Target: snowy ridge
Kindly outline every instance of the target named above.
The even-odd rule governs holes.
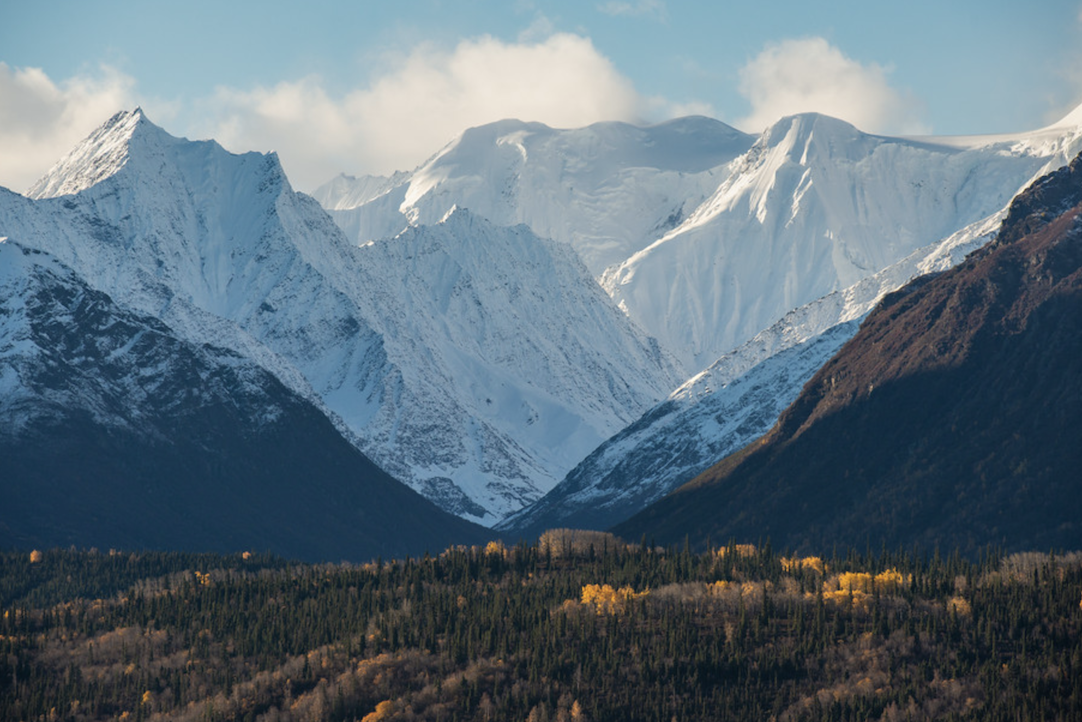
[[[689,117],[643,128],[620,123],[601,123],[575,130],[556,130],[541,124],[507,120],[470,129],[410,174],[386,180],[384,186],[370,178],[356,179],[352,184],[340,177],[316,191],[316,196],[353,241],[360,243],[392,235],[412,224],[430,224],[440,220],[452,206],[465,207],[499,225],[527,224],[538,235],[572,245],[595,276],[612,263],[621,261],[685,218],[725,177],[725,165],[751,147],[754,138],[712,119]]]
[[[525,227],[499,228],[465,210],[456,210],[437,225],[411,228],[399,236],[354,249],[362,274],[356,277],[368,300],[363,312],[383,338],[389,357],[397,359],[402,389],[382,396],[364,434],[380,442],[365,446],[382,465],[435,498],[454,493],[450,485],[464,491],[473,504],[505,513],[538,497],[595,446],[665,395],[679,377],[672,362],[616,309],[569,248],[538,238]],[[449,397],[455,402],[438,409],[439,399]],[[355,429],[363,421],[343,414]],[[522,487],[512,491],[512,479]]]
[[[128,148],[140,125],[146,122],[140,108],[131,113],[118,112],[49,170],[28,192],[26,196],[37,199],[75,194],[92,186],[117,172],[126,164],[128,157]]]
[[[347,210],[373,201],[407,182],[410,174],[404,171],[399,171],[390,176],[365,176],[357,177],[341,174],[315,191],[312,195],[327,210]]]
[[[999,210],[1033,177],[1051,162],[1065,162],[1065,152],[1077,136],[1076,129],[956,147],[933,141],[869,136],[836,119],[812,114],[787,117],[768,130],[748,153],[731,166],[731,172],[712,195],[683,224],[602,275],[602,284],[633,319],[672,350],[689,369],[699,369],[754,335],[793,308],[856,283],[923,247]]]

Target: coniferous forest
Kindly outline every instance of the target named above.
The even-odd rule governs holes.
[[[1031,553],[1006,556],[990,550],[977,559],[886,550],[798,558],[763,545],[730,545],[703,553],[624,543],[609,534],[563,531],[547,532],[537,545],[458,548],[420,558],[352,565],[300,565],[260,554],[210,555],[62,550],[0,553],[0,720],[532,720],[985,720],[1082,720],[1082,553]]]

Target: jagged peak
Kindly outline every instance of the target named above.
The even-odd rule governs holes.
[[[165,144],[178,141],[149,120],[142,109],[138,107],[133,111],[119,111],[93,132],[47,172],[27,193],[30,198],[41,199],[75,194],[92,186],[113,175],[126,165],[133,144]]]
[[[260,157],[259,170],[267,179],[289,188],[288,180],[276,152],[232,154],[214,141],[195,141],[173,136],[149,120],[140,107],[134,110],[118,112],[87,137],[59,162],[28,191],[27,196],[36,200],[78,194],[122,172],[135,174],[133,183],[140,183],[161,176],[162,162],[173,163],[186,148],[197,153],[207,153],[221,158]]]
[[[452,223],[463,220],[468,219],[472,216],[467,209],[461,208],[456,204],[453,204],[449,210],[444,215],[439,222],[440,225]]]

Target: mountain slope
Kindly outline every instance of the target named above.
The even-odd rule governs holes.
[[[1002,211],[925,248],[845,290],[831,294],[792,311],[769,328],[690,379],[633,424],[599,446],[545,496],[501,522],[497,527],[532,539],[547,528],[566,527],[604,529],[627,518],[707,469],[718,459],[736,451],[770,430],[783,410],[796,399],[805,383],[857,332],[859,321],[887,294],[916,277],[950,268],[963,260],[965,256],[993,238],[1006,212]]]
[[[0,481],[0,545],[24,547],[84,546],[232,551],[256,549],[314,561],[400,556],[483,539],[484,530],[445,514],[380,470],[344,439],[322,413],[259,366],[226,349],[183,341],[159,320],[119,308],[108,295],[92,289],[70,269],[46,254],[6,240],[0,243]]]
[[[372,459],[452,512],[489,523],[539,496],[594,446],[664,396],[680,380],[671,360],[612,306],[572,252],[521,229],[498,228],[461,210],[429,228],[414,228],[396,238],[357,248],[311,198],[292,192],[275,156],[229,154],[216,144],[172,138],[138,112],[118,114],[52,170],[33,190],[33,199],[0,193],[0,229],[53,254],[124,306],[161,319],[188,341],[222,346],[255,361],[320,408]]]
[[[384,399],[369,426],[417,440],[407,445],[409,457],[376,456],[392,473],[417,480],[435,495],[451,481],[488,508],[506,512],[536,498],[598,444],[665,395],[680,380],[670,359],[626,319],[595,283],[570,248],[537,237],[525,227],[499,228],[463,210],[456,210],[437,225],[412,228],[395,238],[367,244],[357,250],[370,296],[378,302],[366,313],[397,355],[414,359],[413,365],[399,364],[406,391],[400,399]],[[481,487],[477,481],[496,470],[509,480],[521,478],[538,490],[531,496],[521,492],[514,507],[498,497],[510,490]],[[459,408],[436,413],[432,405],[452,388]],[[469,455],[494,443],[507,447],[501,454]],[[518,468],[494,469],[489,466],[518,458]],[[463,429],[475,443],[462,447]]]
[[[690,117],[642,128],[612,121],[572,130],[556,130],[541,124],[507,120],[469,129],[416,170],[390,178],[337,178],[316,191],[315,196],[354,242],[360,243],[397,234],[409,224],[432,224],[455,207],[467,208],[500,226],[527,225],[538,235],[572,245],[595,276],[610,264],[619,263],[685,218],[725,178],[725,165],[751,147],[754,138],[710,118]]]
[[[1082,156],[1042,179],[1015,200],[996,240],[951,271],[917,281],[885,300],[866,320],[855,338],[811,380],[771,433],[617,528],[623,535],[656,534],[659,540],[674,541],[688,535],[695,544],[732,538],[771,538],[775,546],[820,546],[834,542],[958,547],[973,554],[987,543],[1014,549],[1078,545],[1082,497],[1078,493],[1082,389]]]

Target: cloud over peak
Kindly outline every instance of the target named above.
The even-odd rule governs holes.
[[[462,41],[450,52],[427,46],[416,47],[397,68],[338,98],[331,96],[317,76],[252,90],[220,89],[213,102],[214,127],[206,129],[228,147],[271,147],[288,137],[293,148],[279,148],[284,162],[299,188],[311,188],[338,172],[384,173],[413,167],[464,129],[507,117],[536,121],[559,127],[577,127],[603,120],[637,120],[648,107],[631,84],[585,37],[559,32],[539,41],[505,42],[488,36]]]
[[[888,81],[888,70],[874,63],[865,65],[848,57],[820,36],[771,43],[740,69],[739,90],[751,104],[751,113],[736,124],[750,132],[759,132],[784,116],[804,112],[818,112],[846,120],[864,131],[881,133],[914,134],[930,132],[920,119],[923,109],[920,103],[908,93],[893,88]]]

